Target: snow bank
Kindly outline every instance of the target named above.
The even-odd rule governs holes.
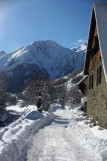
[[[18,103],[18,104],[14,106],[14,105],[6,107],[7,112],[8,111],[12,111],[19,114],[26,113],[26,111],[29,109],[25,107],[20,107],[20,103]]]
[[[93,134],[99,138],[104,139],[106,139],[107,141],[107,130],[102,128],[103,127],[96,126],[91,129],[91,130]]]
[[[80,142],[86,146],[91,150],[97,154],[101,157],[102,156],[103,161],[107,161],[107,130],[102,128],[98,126],[93,126],[93,122],[92,124],[91,120],[87,120],[86,117],[85,115],[84,117],[84,113],[79,109],[82,107],[77,107],[79,108],[72,109],[71,112],[71,118],[70,129],[73,134],[78,140]]]
[[[52,113],[46,112],[40,113],[37,111],[37,107],[32,105],[33,106],[29,106],[22,109],[20,109],[17,107],[13,108],[11,107],[7,109],[15,110],[19,112],[22,110],[22,114],[21,117],[9,125],[4,128],[1,128],[0,131],[0,161],[18,161],[18,160],[22,161],[26,159],[26,153],[30,145],[29,145],[31,141],[32,136],[36,133],[37,130],[53,120],[54,118],[54,114]]]
[[[83,97],[82,99],[81,97],[81,105],[84,105],[85,102],[87,102],[87,97]]]

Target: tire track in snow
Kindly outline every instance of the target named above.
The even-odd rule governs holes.
[[[55,112],[56,118],[51,125],[49,125],[38,131],[38,133],[34,136],[33,141],[33,143],[31,149],[30,148],[28,152],[27,159],[29,161],[99,161],[98,158],[95,157],[94,154],[84,147],[82,147],[78,141],[71,134],[69,126],[70,117],[70,111],[64,110],[58,110]]]

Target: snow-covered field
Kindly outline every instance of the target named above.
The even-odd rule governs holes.
[[[72,161],[107,161],[107,131],[102,128],[97,126],[93,126],[93,125],[89,119],[89,122],[80,110],[80,107],[73,109],[69,110],[69,108],[67,105],[65,110],[60,109],[60,105],[54,104],[48,112],[43,112],[42,114],[38,112],[36,106],[30,106],[21,108],[17,106],[13,109],[13,107],[8,107],[8,110],[11,110],[16,111],[22,115],[15,121],[9,125],[4,128],[0,128],[0,161],[27,161],[25,160],[32,161]]]

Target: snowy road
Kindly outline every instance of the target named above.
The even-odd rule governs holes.
[[[69,127],[69,123],[71,115],[69,110],[58,110],[55,112],[56,118],[52,123],[52,124],[47,126],[40,130],[39,131],[34,137],[33,140],[33,144],[31,148],[28,152],[27,159],[29,161],[99,161],[99,159],[95,157],[95,155],[86,148],[81,145],[72,134]]]

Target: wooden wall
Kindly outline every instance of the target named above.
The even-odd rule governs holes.
[[[93,56],[91,52],[90,56],[89,65],[88,72],[90,72],[96,65],[101,59],[101,54],[100,50]],[[93,49],[95,42],[95,36],[99,35],[98,34],[97,30],[97,26],[96,25],[93,39],[92,47]]]

